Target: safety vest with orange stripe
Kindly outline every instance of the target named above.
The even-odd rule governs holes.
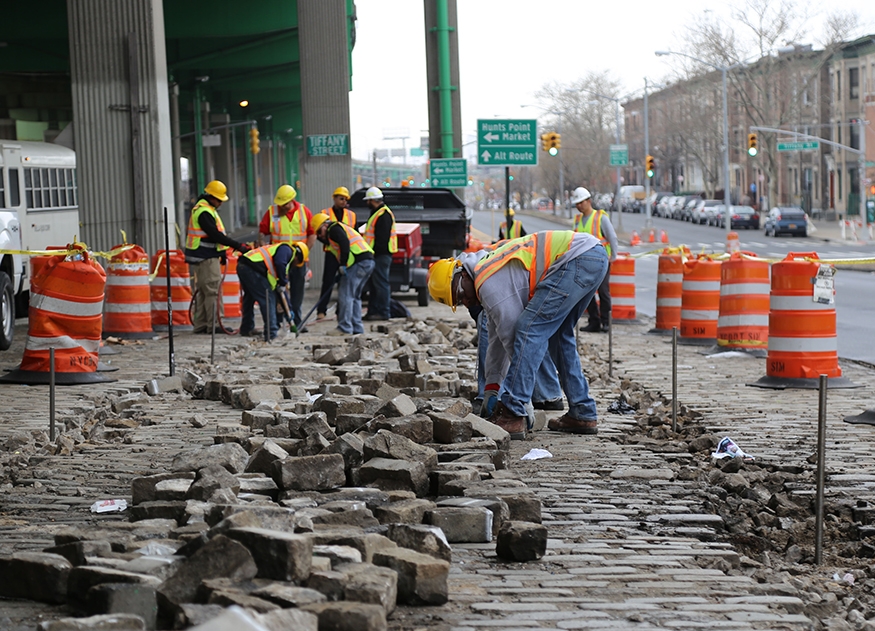
[[[389,252],[394,254],[398,249],[394,215],[388,206],[384,205],[371,215],[367,222],[364,237],[369,246],[373,249],[375,240],[375,226],[377,221],[383,214],[388,213],[392,219],[392,226],[388,246]]]
[[[348,258],[345,265],[348,267],[356,263],[356,255],[368,252],[373,253],[373,249],[356,230],[345,224],[338,222],[330,222],[327,233],[329,234],[334,225],[340,225],[346,233],[349,241],[350,249]],[[324,246],[324,250],[333,254],[339,261],[340,257],[340,247],[335,241],[331,240],[329,235],[329,245]]]
[[[207,236],[205,232],[201,229],[199,221],[201,215],[205,212],[214,218],[218,230],[224,233],[225,231],[221,218],[216,209],[209,204],[206,200],[202,199],[197,202],[192,210],[187,228],[186,245],[186,255],[193,258],[209,258],[209,256],[199,257],[195,251],[201,248],[211,250],[222,251],[229,248],[225,245],[208,242],[204,240]]]
[[[338,217],[333,205],[331,208],[323,209],[321,212],[329,217],[332,221],[336,221],[350,226],[355,226],[356,220],[356,213],[348,209],[344,209],[340,217]]]
[[[276,243],[259,247],[242,255],[254,263],[263,262],[267,272],[266,277],[273,291],[278,283],[278,277],[273,258],[278,248],[288,244],[282,243]]]
[[[511,228],[510,233],[508,233],[506,220],[500,224],[500,232],[504,235],[504,239],[514,239],[518,238],[522,236],[522,224],[518,221],[512,220],[512,224]]]
[[[529,297],[533,296],[537,285],[546,275],[551,265],[570,248],[574,235],[573,231],[544,231],[510,241],[479,261],[475,267],[475,289],[478,293],[483,283],[512,259],[520,260],[529,272]]]
[[[611,249],[610,242],[604,236],[601,230],[602,217],[608,214],[603,210],[594,210],[585,221],[582,214],[578,215],[574,228],[575,232],[589,233],[598,238],[606,250],[609,258],[611,257]]]
[[[271,239],[271,244],[280,243],[305,242],[307,240],[308,220],[306,207],[299,203],[296,210],[292,215],[292,219],[289,219],[287,212],[281,212],[276,205],[272,205],[267,212],[270,213]]]

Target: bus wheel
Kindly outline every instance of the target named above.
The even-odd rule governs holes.
[[[12,283],[7,273],[0,271],[0,350],[6,350],[12,345],[15,321],[15,302]]]

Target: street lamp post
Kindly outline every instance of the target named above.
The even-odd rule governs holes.
[[[649,120],[648,97],[648,80],[645,76],[644,101],[644,130],[645,156],[650,156],[649,139]],[[645,228],[652,228],[652,219],[651,215],[652,209],[650,200],[651,194],[651,179],[648,175],[645,164],[645,195],[646,215]]]

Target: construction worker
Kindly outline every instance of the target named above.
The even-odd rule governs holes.
[[[611,263],[616,259],[618,244],[617,236],[607,212],[603,210],[597,210],[592,207],[591,193],[585,187],[577,187],[572,193],[570,200],[580,213],[575,219],[574,228],[575,232],[588,233],[598,238],[606,250]],[[587,307],[588,317],[588,324],[580,330],[589,332],[608,331],[610,326],[611,301],[610,290],[610,272],[608,272],[598,290],[598,304],[594,297]]]
[[[333,288],[336,281],[338,266],[337,258],[326,250],[322,279],[321,296],[316,308],[317,314],[317,320],[325,319]],[[321,213],[326,214],[330,220],[339,222],[354,228],[356,224],[356,214],[348,208],[350,193],[346,187],[340,185],[333,193],[333,205],[327,209],[323,209]]]
[[[315,245],[315,233],[310,225],[312,213],[306,206],[296,201],[296,190],[287,183],[278,187],[273,204],[265,213],[259,225],[259,232],[262,243],[306,243],[308,250]],[[307,266],[290,268],[288,289],[290,306],[296,326],[301,324],[301,309],[303,300]]]
[[[337,308],[337,328],[329,334],[339,335],[363,333],[361,306],[361,294],[374,268],[374,254],[372,249],[361,235],[353,228],[343,223],[330,220],[327,214],[319,213],[314,215],[311,224],[319,241],[324,244],[324,250],[331,253],[338,262],[338,272],[340,279]]]
[[[309,249],[304,241],[291,243],[277,243],[261,246],[246,253],[239,259],[237,271],[243,293],[240,334],[244,336],[261,335],[254,328],[254,306],[257,302],[261,311],[264,328],[269,331],[269,339],[273,341],[278,335],[279,329],[276,316],[277,308],[277,292],[284,292],[290,280],[290,270],[304,267],[309,258]]]
[[[508,209],[506,215],[506,220],[500,224],[498,239],[500,241],[507,239],[513,239],[521,237],[527,234],[521,223],[517,220],[514,220],[515,213],[513,209]],[[508,230],[508,220],[511,224],[510,230]]]
[[[559,372],[559,377],[569,405],[569,412],[549,423],[549,429],[582,434],[597,434],[597,412],[580,365],[574,331],[576,324],[607,272],[608,258],[605,249],[593,235],[568,231],[547,231],[508,241],[489,255],[484,251],[462,255],[461,259],[441,259],[429,269],[428,284],[431,297],[455,309],[459,303],[469,308],[479,303],[488,317],[489,345],[486,364],[486,391],[504,389],[489,420],[509,432],[512,439],[524,439],[526,431],[526,405],[532,398],[537,373],[548,351]]]
[[[394,215],[384,202],[382,191],[376,187],[371,187],[366,191],[364,200],[372,212],[365,226],[364,239],[373,250],[375,263],[369,286],[368,312],[364,320],[388,320],[390,316],[390,303],[391,291],[389,276],[393,255],[398,249]]]
[[[222,203],[228,200],[226,184],[214,179],[206,185],[203,193],[192,208],[187,229],[185,249],[185,257],[190,266],[191,274],[196,292],[193,316],[193,333],[198,334],[209,333],[216,319],[217,300],[222,281],[221,262],[226,258],[226,250],[230,248],[246,254],[250,247],[227,236],[218,210]],[[220,327],[216,332],[224,332]]]

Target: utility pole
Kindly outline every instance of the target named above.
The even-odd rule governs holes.
[[[644,79],[645,84],[644,95],[644,130],[645,156],[650,156],[649,139],[649,120],[648,97],[648,80],[646,76]],[[651,192],[651,179],[647,174],[645,165],[645,195],[646,215],[645,228],[652,228],[652,219],[651,215],[652,209],[650,200]]]

